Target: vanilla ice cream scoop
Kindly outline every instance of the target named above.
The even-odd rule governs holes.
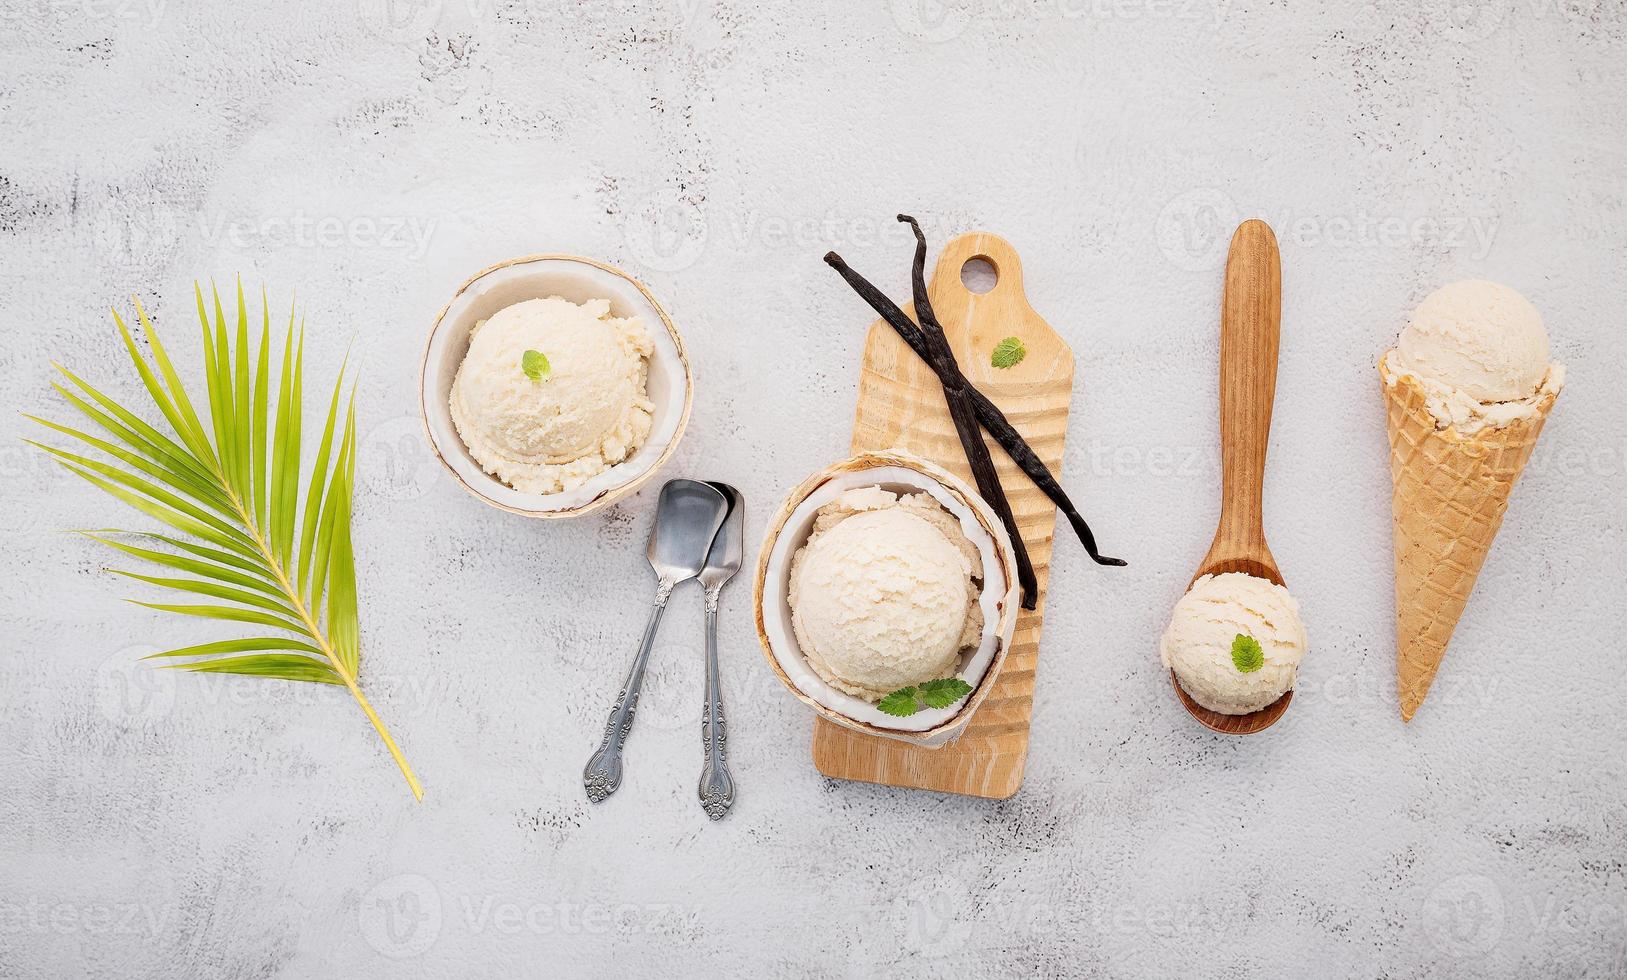
[[[653,406],[646,394],[647,359],[654,350],[650,337],[638,320],[610,317],[608,302],[598,298],[579,305],[557,296],[512,304],[476,326],[450,392],[451,420],[477,463],[518,490],[551,494],[576,487],[631,455],[650,434]]]
[[[1396,347],[1384,360],[1386,376],[1411,375],[1419,380],[1429,408],[1442,427],[1455,426],[1464,434],[1533,415],[1538,397],[1563,385],[1563,366],[1549,362],[1549,339],[1540,314],[1524,296],[1508,286],[1484,280],[1464,280],[1444,286],[1425,298],[1401,333]]]
[[[956,674],[962,648],[980,637],[983,622],[977,603],[975,553],[948,516],[925,494],[898,496],[874,487],[849,492],[822,510],[813,535],[793,560],[788,597],[798,644],[812,669],[835,688],[873,702],[900,688]]]
[[[1227,715],[1249,714],[1269,706],[1294,687],[1298,668],[1307,648],[1307,638],[1296,601],[1282,585],[1240,572],[1201,576],[1178,602],[1159,646],[1163,665],[1172,670],[1184,691],[1202,707]]]

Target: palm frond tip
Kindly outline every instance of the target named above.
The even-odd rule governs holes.
[[[164,569],[159,575],[115,569],[118,574],[185,597],[182,602],[137,604],[182,615],[267,627],[280,634],[223,640],[165,651],[159,666],[346,686],[400,768],[416,799],[423,798],[420,782],[358,685],[359,627],[351,517],[356,451],[354,392],[345,393],[346,366],[342,366],[330,396],[310,471],[301,475],[304,328],[292,311],[281,345],[280,369],[273,374],[270,305],[263,295],[258,329],[253,331],[241,283],[237,285],[234,324],[213,287],[207,305],[202,288],[195,286],[207,399],[194,403],[139,300],[134,303],[139,327],[151,354],[144,357],[135,334],[115,309],[112,314],[121,341],[168,432],[164,432],[61,365],[56,390],[92,425],[81,428],[31,416],[34,421],[99,456],[30,441],[66,469],[165,526],[176,534],[109,530],[82,533],[123,555]],[[174,550],[138,546],[121,538],[134,538]]]

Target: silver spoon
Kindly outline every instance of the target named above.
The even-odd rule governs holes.
[[[633,723],[644,674],[666,603],[675,585],[699,575],[713,541],[728,512],[729,502],[721,492],[706,483],[688,480],[670,480],[662,489],[647,551],[649,563],[659,579],[655,601],[635,660],[607,722],[602,742],[584,768],[584,786],[590,801],[600,802],[618,790],[622,777],[622,749]]]
[[[729,501],[728,516],[712,543],[705,566],[698,577],[705,591],[705,614],[706,690],[702,729],[705,752],[705,762],[698,789],[700,803],[712,820],[721,819],[734,802],[734,784],[727,765],[725,719],[723,710],[717,651],[717,619],[720,591],[742,565],[744,500],[740,492],[727,484],[711,482]]]

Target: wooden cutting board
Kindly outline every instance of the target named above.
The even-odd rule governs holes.
[[[1017,793],[1024,775],[1046,585],[1056,523],[1056,507],[991,439],[986,439],[1035,568],[1041,591],[1039,608],[1019,615],[1010,652],[993,691],[959,739],[939,749],[924,749],[880,737],[860,734],[816,718],[812,752],[817,770],[829,777],[1001,799]],[[1060,474],[1073,380],[1073,351],[1027,303],[1019,258],[1009,242],[989,233],[970,233],[951,240],[940,254],[927,290],[965,376],[999,406],[1055,474]],[[864,352],[851,451],[903,448],[972,481],[938,378],[884,321],[878,319],[869,330]],[[961,281],[962,266],[977,257],[991,263],[998,277],[992,291],[974,294]],[[1010,335],[1023,339],[1028,356],[1009,369],[993,369],[990,354],[997,343]],[[907,283],[908,267],[902,264],[898,276],[872,276],[877,283]],[[904,307],[914,317],[913,303]]]

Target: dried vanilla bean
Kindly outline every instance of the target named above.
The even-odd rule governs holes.
[[[914,230],[917,242],[912,269],[912,281],[917,312],[932,364],[939,373],[949,410],[980,494],[989,503],[1005,526],[1013,544],[1024,609],[1033,609],[1037,606],[1038,592],[1037,579],[1021,533],[986,445],[969,392],[970,386],[959,369],[947,339],[930,306],[924,279],[925,236],[913,219],[900,215],[898,220],[910,223]]]
[[[1125,561],[1100,554],[1092,531],[1048,468],[999,408],[984,394],[968,382],[967,386],[979,421],[1030,479],[1048,496],[1065,515],[1090,557],[1100,565],[1125,566]],[[931,357],[924,335],[909,316],[888,297],[846,264],[836,252],[829,252],[824,259],[895,331],[916,354],[937,372],[938,366]],[[940,371],[940,381],[946,381]]]

